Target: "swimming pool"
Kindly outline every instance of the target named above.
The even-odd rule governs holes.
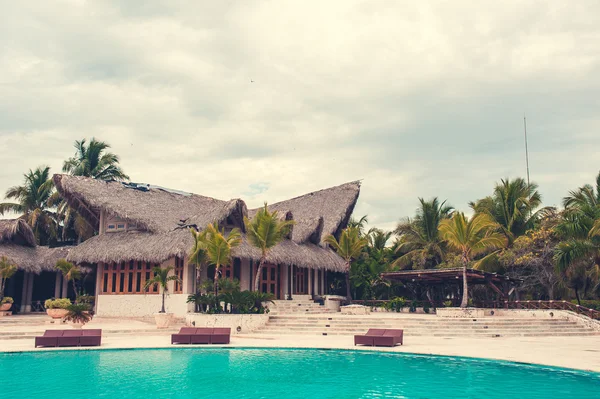
[[[63,398],[287,398],[513,398],[600,398],[600,374],[538,366],[464,358],[356,351],[285,349],[260,349],[178,348],[171,349],[26,352],[28,353],[0,354],[0,398]]]

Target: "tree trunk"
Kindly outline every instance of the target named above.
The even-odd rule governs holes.
[[[201,286],[202,282],[202,266],[196,266],[196,292],[199,293],[200,291]]]
[[[257,268],[254,285],[254,291],[259,291],[261,275],[263,267],[265,260],[265,255],[263,254],[260,259]]]
[[[74,289],[75,298],[77,299],[78,296],[76,287],[75,280],[72,280],[73,289]]]
[[[346,282],[346,298],[349,303],[352,300],[350,282],[350,264],[348,261],[347,265],[348,267],[348,271],[345,276]]]
[[[577,288],[574,288],[575,293],[578,304],[579,305],[581,306],[580,299],[579,295],[578,290]]]
[[[218,303],[217,298],[218,294],[218,290],[219,272],[218,274],[220,265],[215,265],[214,285],[214,294],[216,303]]]
[[[463,308],[467,308],[468,304],[468,293],[467,272],[467,261],[466,257],[463,257],[463,292],[462,301],[460,307]]]
[[[161,313],[166,313],[165,306],[165,290],[163,287],[162,294],[162,305],[160,314]]]

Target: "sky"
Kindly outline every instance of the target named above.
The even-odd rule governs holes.
[[[558,205],[569,190],[594,180],[600,169],[600,6],[598,0],[412,1],[296,0],[248,1],[16,1],[0,0],[0,195],[21,181],[26,170],[47,164],[58,174],[64,160],[74,154],[73,141],[93,137],[110,143],[132,181],[149,183],[223,199],[242,198],[252,207],[360,179],[363,188],[354,214],[369,216],[370,225],[392,230],[400,218],[413,215],[420,197],[446,199],[459,210],[468,211],[468,202],[488,195],[500,178],[526,176],[522,116],[527,115],[531,174],[547,205]]]

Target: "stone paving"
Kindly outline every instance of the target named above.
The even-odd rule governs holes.
[[[515,337],[485,338],[463,337],[406,337],[404,346],[386,348],[354,347],[352,336],[322,336],[292,335],[246,334],[248,335],[232,335],[230,347],[282,347],[373,350],[387,352],[400,352],[486,358],[581,369],[600,372],[600,336],[578,337]],[[126,348],[170,348],[170,331],[159,331],[147,320],[98,319],[92,321],[86,328],[102,328],[106,331],[115,331],[104,336],[100,350]],[[0,339],[0,351],[9,352],[52,350],[70,350],[68,349],[33,349],[33,337],[26,336],[9,339]],[[30,319],[18,328],[30,332],[38,331],[48,328],[65,328],[65,326],[49,324],[47,319],[42,318],[38,320]],[[15,330],[14,318],[12,323],[0,321],[0,333]],[[90,348],[75,350],[91,350]]]

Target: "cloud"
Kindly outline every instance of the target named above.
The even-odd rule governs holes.
[[[364,181],[356,213],[369,214],[371,224],[390,229],[400,218],[414,214],[418,198],[437,196],[464,210],[469,201],[488,195],[502,177],[525,176],[522,115],[527,113],[532,180],[538,182],[546,203],[555,205],[572,188],[593,180],[598,171],[600,117],[596,105],[600,89],[600,5],[595,1],[478,1],[428,1],[408,3],[351,1],[255,1],[207,2],[157,1],[142,5],[131,2],[66,0],[52,3],[23,1],[4,8],[0,21],[0,191],[19,183],[24,171],[46,163],[57,173],[65,159],[73,154],[73,140],[94,136],[111,144],[131,179],[225,199],[241,197],[254,207],[357,179]]]

